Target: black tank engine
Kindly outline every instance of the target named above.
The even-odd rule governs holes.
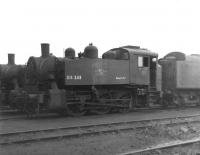
[[[12,99],[15,103],[20,103],[24,110],[29,113],[34,113],[46,109],[57,112],[73,115],[82,115],[89,111],[93,113],[102,114],[112,111],[127,111],[136,107],[140,107],[147,106],[156,100],[150,96],[155,93],[157,93],[156,86],[157,59],[158,55],[146,49],[143,49],[137,46],[125,46],[112,49],[104,53],[101,58],[98,58],[98,48],[90,44],[85,48],[83,53],[79,53],[77,58],[75,55],[75,51],[72,47],[65,50],[65,57],[59,58],[52,55],[49,50],[49,44],[41,44],[41,57],[30,57],[24,70],[24,78],[23,89],[12,91],[11,95]]]

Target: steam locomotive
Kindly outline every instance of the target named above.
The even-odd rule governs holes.
[[[200,70],[199,66],[200,62],[200,55],[196,54],[188,55],[183,54],[185,53],[177,52],[172,52],[168,54],[163,58],[159,60],[159,62],[162,67],[162,85],[163,101],[163,105],[168,105],[172,104],[178,106],[189,106],[200,105]]]
[[[0,103],[2,105],[11,105],[9,106],[14,107],[18,106],[16,105],[11,104],[13,103],[9,96],[10,92],[13,90],[19,90],[24,84],[24,73],[25,65],[16,65],[15,62],[15,55],[10,53],[8,55],[8,64],[0,65],[0,100],[1,98]]]
[[[165,106],[173,106],[199,104],[200,96],[200,85],[196,84],[200,75],[199,71],[192,69],[197,66],[200,59],[199,55],[185,56],[183,53],[175,52],[170,53],[158,61],[158,54],[142,48],[138,46],[124,46],[112,49],[104,53],[101,58],[98,58],[98,48],[90,44],[85,48],[83,53],[79,53],[75,58],[75,51],[72,47],[65,50],[65,57],[60,58],[50,54],[49,48],[49,44],[41,44],[41,57],[30,57],[26,66],[16,66],[21,69],[14,69],[16,70],[10,78],[4,76],[3,68],[0,71],[2,84],[4,79],[11,83],[11,87],[6,86],[6,102],[11,106],[31,114],[38,113],[44,110],[47,110],[69,115],[76,116],[84,115],[85,113],[90,112],[97,114],[105,114],[112,111],[125,112],[135,108]],[[184,75],[193,75],[193,78]],[[187,67],[187,70],[182,69]]]

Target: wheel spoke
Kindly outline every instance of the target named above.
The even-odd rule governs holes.
[[[101,115],[109,113],[111,110],[112,109],[108,106],[98,106],[100,107],[95,107],[95,109],[92,109],[92,112],[96,114]],[[101,94],[100,97],[100,103],[107,104],[111,103],[110,102],[109,100],[104,100],[107,99],[111,99],[110,95],[108,94],[110,93],[103,93],[105,94]]]
[[[128,93],[124,94],[122,94],[120,98],[120,99],[124,99],[125,100],[120,102],[122,103],[119,103],[125,107],[119,109],[119,112],[124,113],[129,112],[130,108],[129,109],[129,105],[131,101],[131,95]]]
[[[66,110],[67,110],[67,114],[71,116],[81,116],[85,114],[86,112],[84,104],[79,103],[75,103],[73,104],[68,104]]]

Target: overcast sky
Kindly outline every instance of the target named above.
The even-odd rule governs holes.
[[[99,57],[104,52],[112,48],[124,45],[137,45],[158,53],[160,57],[172,51],[181,51],[187,54],[196,53],[200,53],[200,1],[196,0],[97,0],[31,0],[1,0],[0,5],[0,64],[7,63],[7,53],[16,53],[16,63],[21,64],[26,63],[29,56],[40,56],[40,42],[50,43],[50,49],[53,54],[57,56],[63,56],[63,49],[69,47],[73,47],[77,53],[83,50],[91,42],[99,48]]]

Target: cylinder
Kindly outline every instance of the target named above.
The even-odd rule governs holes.
[[[42,43],[41,46],[41,56],[44,58],[49,56],[49,44],[47,43]]]
[[[14,65],[15,63],[15,54],[8,54],[8,64],[10,65]]]

